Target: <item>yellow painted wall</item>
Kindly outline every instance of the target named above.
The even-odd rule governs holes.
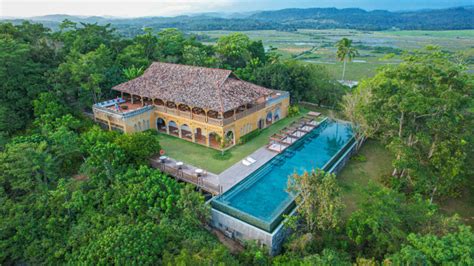
[[[249,115],[238,120],[231,124],[224,127],[224,133],[230,130],[234,131],[235,136],[236,144],[239,142],[239,138],[249,133],[258,128],[258,122],[261,118],[266,122],[266,117],[268,112],[272,112],[272,119],[274,116],[275,112],[278,107],[280,111],[280,119],[287,117],[289,102],[289,98],[285,98],[279,103],[266,107],[263,109]],[[269,126],[265,122],[265,127]]]
[[[261,118],[266,122],[266,116],[268,112],[272,112],[272,118],[274,117],[276,109],[279,108],[280,112],[280,120],[288,115],[289,98],[286,98],[278,103],[264,108],[256,112],[235,121],[223,127],[203,122],[180,116],[153,110],[124,119],[120,119],[100,111],[94,110],[95,117],[98,121],[112,125],[116,125],[123,128],[124,133],[131,133],[139,131],[143,131],[149,129],[157,129],[156,123],[158,118],[164,119],[167,126],[171,120],[173,121],[180,127],[185,124],[189,126],[194,134],[195,128],[201,128],[202,132],[201,134],[206,136],[206,139],[212,131],[222,136],[229,131],[234,131],[235,143],[237,144],[241,136],[245,135],[258,128],[258,122]]]

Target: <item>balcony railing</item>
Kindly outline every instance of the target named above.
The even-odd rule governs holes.
[[[142,114],[155,108],[151,105],[146,106],[133,110],[124,112],[122,111],[117,111],[106,108],[98,105],[94,105],[93,107],[93,111],[96,112],[104,113],[114,118],[121,119],[123,119],[131,117],[137,115]]]
[[[258,111],[266,107],[265,103],[261,103],[256,105],[255,105],[250,108],[238,113],[237,112],[235,116],[237,120],[238,119],[239,119],[249,115]]]
[[[289,96],[289,92],[281,92],[276,96],[267,98],[266,102],[255,105],[248,109],[246,109],[230,117],[226,118],[214,118],[208,117],[201,115],[194,114],[189,111],[181,111],[177,109],[161,105],[149,105],[138,108],[134,110],[124,112],[122,111],[117,111],[105,107],[101,104],[95,104],[93,107],[94,112],[98,111],[106,114],[117,119],[123,119],[127,118],[144,113],[153,109],[155,109],[160,112],[195,120],[201,122],[212,124],[212,125],[223,126],[230,124],[237,120],[252,114],[268,106],[273,105],[280,102]]]
[[[284,99],[289,98],[289,92],[283,91],[279,91],[276,96],[270,96],[266,101],[266,106],[270,106],[276,104],[280,102]]]
[[[213,125],[222,126],[228,125],[236,120],[249,115],[266,107],[265,103],[260,103],[262,104],[258,104],[235,115],[228,118],[217,118],[207,117],[202,115],[192,114],[191,112],[181,111],[177,109],[171,108],[164,106],[156,106],[157,111],[165,113],[183,117],[201,122],[208,123]]]

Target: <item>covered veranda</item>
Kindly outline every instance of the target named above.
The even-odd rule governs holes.
[[[223,138],[218,132],[212,131],[208,131],[204,128],[199,127],[191,126],[185,123],[181,124],[174,120],[167,121],[164,117],[158,117],[156,120],[156,128],[158,132],[166,134],[177,137],[181,139],[185,140],[216,149],[225,149],[230,147],[235,144],[235,140],[233,131],[227,131]]]

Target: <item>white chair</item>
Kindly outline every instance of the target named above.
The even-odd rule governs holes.
[[[242,162],[242,164],[246,166],[249,166],[253,163],[251,163],[245,159],[243,159]]]
[[[246,158],[246,160],[252,164],[256,162],[256,161],[258,161],[253,158],[249,156],[249,157]]]

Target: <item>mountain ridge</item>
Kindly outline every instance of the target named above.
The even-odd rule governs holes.
[[[225,13],[211,12],[170,17],[158,16],[133,18],[90,16],[78,16],[63,14],[55,14],[26,18],[10,18],[1,20],[16,23],[24,21],[40,22],[57,31],[60,22],[66,19],[76,22],[105,24],[110,23],[121,32],[130,35],[138,34],[144,27],[148,27],[159,30],[165,28],[176,28],[186,31],[229,30],[237,31],[258,30],[270,30],[293,31],[297,29],[337,29],[337,28],[375,31],[392,29],[409,30],[449,30],[474,29],[474,6],[468,6],[440,9],[427,9],[411,11],[365,10],[360,8],[291,8],[267,11],[260,11],[244,13],[234,12]]]

